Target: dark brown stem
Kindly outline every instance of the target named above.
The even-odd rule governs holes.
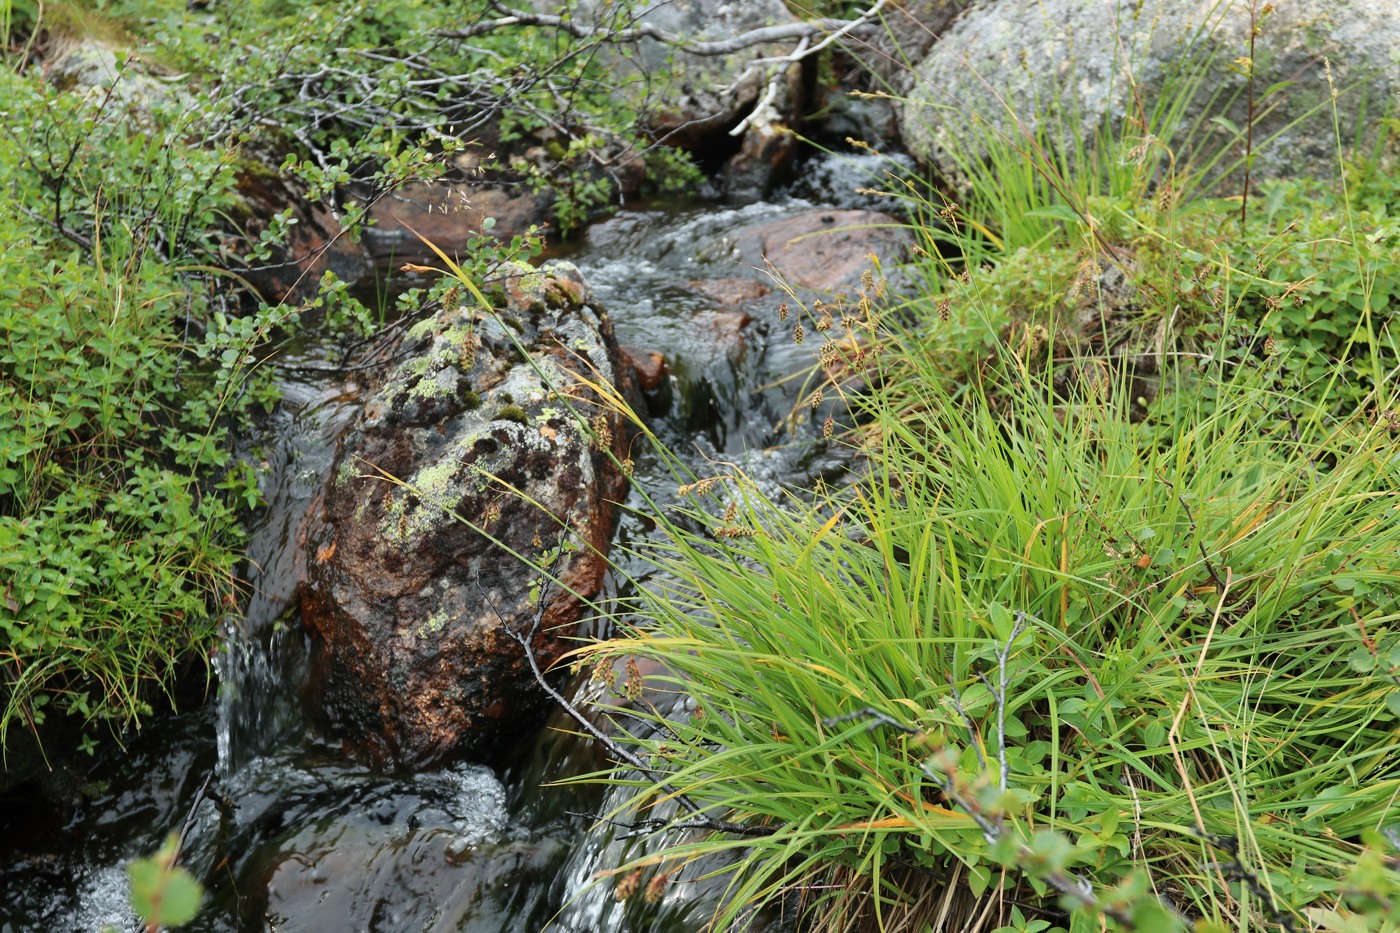
[[[665,829],[702,830],[752,837],[774,835],[779,827],[731,822],[705,816],[705,809],[667,781],[669,775],[652,767],[603,731],[548,682],[532,646],[540,630],[548,601],[548,587],[543,588],[538,598],[538,608],[530,627],[523,633],[515,630],[507,622],[478,580],[477,587],[483,599],[496,615],[508,637],[521,648],[537,685],[590,736],[601,744],[610,756],[654,780],[690,814],[690,818],[680,822],[656,819],[620,824],[633,831],[657,832]]]

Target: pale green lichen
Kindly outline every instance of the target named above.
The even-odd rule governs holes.
[[[446,626],[448,619],[446,613],[440,612],[435,613],[417,627],[417,635],[420,637],[426,637],[431,634],[437,634]]]
[[[432,334],[440,322],[439,318],[435,316],[431,316],[419,322],[411,327],[406,333],[405,338],[407,341],[414,342],[423,339]]]
[[[338,486],[345,484],[359,475],[359,470],[353,459],[347,459],[341,463],[337,469],[334,482]]]
[[[409,395],[414,398],[426,399],[431,398],[440,398],[455,395],[457,390],[457,380],[455,372],[448,372],[445,367],[431,377],[423,376],[409,388]]]
[[[406,483],[406,487],[395,491],[386,507],[380,529],[386,540],[401,543],[431,531],[439,519],[455,506],[453,499],[460,496],[457,478],[463,464],[450,456],[423,468]],[[408,498],[415,495],[422,502],[411,514],[408,509]]]

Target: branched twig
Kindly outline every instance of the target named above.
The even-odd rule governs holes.
[[[1005,719],[1008,660],[1015,642],[1023,630],[1027,617],[1025,611],[1017,611],[1013,628],[1004,645],[999,646],[996,654],[998,665],[998,684],[994,693],[997,711],[997,756],[999,764],[999,786],[1002,791],[1007,790],[1009,777],[1009,766],[1005,738]]]
[[[476,585],[484,600],[497,617],[508,637],[521,647],[537,685],[590,736],[601,744],[608,754],[652,779],[694,817],[679,823],[661,820],[646,820],[626,825],[633,830],[691,829],[721,832],[742,836],[769,836],[777,831],[776,827],[746,824],[714,819],[705,815],[704,809],[684,793],[668,782],[666,773],[651,766],[604,732],[547,681],[534,652],[533,643],[539,632],[548,604],[549,585],[542,587],[538,599],[539,606],[528,630],[522,633],[512,628],[477,579]]]
[[[1238,837],[1212,834],[1197,826],[1196,835],[1213,847],[1224,851],[1229,857],[1229,861],[1213,864],[1208,867],[1221,873],[1226,880],[1239,883],[1259,900],[1270,920],[1278,924],[1288,933],[1300,933],[1294,917],[1279,908],[1275,900],[1259,875],[1244,865],[1240,859],[1240,843]]]
[[[977,733],[976,727],[962,705],[960,696],[950,672],[946,678],[950,690],[949,699],[963,723],[968,735],[969,744],[974,750],[981,768],[986,769],[986,762]]]
[[[1062,895],[1072,898],[1130,928],[1134,926],[1132,912],[1125,907],[1106,902],[1097,895],[1091,882],[1083,876],[1057,868],[1036,871],[1033,866],[1039,861],[1039,856],[1029,845],[1017,839],[1012,841],[1022,871],[1042,881]],[[1007,839],[1008,830],[998,814],[989,815],[979,802],[961,789],[950,761],[943,762],[940,769],[935,770],[927,759],[920,764],[921,771],[938,785],[945,798],[963,810],[976,824],[989,844],[996,844]],[[867,731],[888,727],[921,740],[927,735],[923,731],[905,724],[874,708],[865,708],[843,716],[822,721],[828,725],[868,718]],[[1185,925],[1185,921],[1170,906],[1163,904],[1163,908],[1175,916]]]
[[[701,41],[663,30],[649,23],[639,21],[627,29],[596,28],[559,16],[512,9],[497,1],[491,5],[503,15],[496,19],[479,21],[461,29],[442,31],[436,34],[449,39],[468,39],[504,28],[519,26],[536,26],[556,29],[576,39],[595,39],[611,43],[629,43],[648,38],[694,55],[710,57],[731,54],[757,45],[829,35],[833,37],[873,32],[871,22],[889,0],[880,0],[873,8],[854,20],[822,19],[757,28],[723,40]],[[830,43],[823,43],[816,51]]]
[[[515,9],[493,0],[492,7],[502,15],[494,19],[482,20],[460,29],[438,32],[440,37],[463,40],[509,27],[530,26],[553,28],[575,39],[612,44],[624,44],[649,39],[689,54],[705,57],[728,55],[760,45],[796,40],[796,47],[789,54],[756,59],[748,64],[739,77],[718,91],[730,95],[762,70],[769,72],[765,91],[748,115],[729,131],[730,136],[740,136],[755,123],[761,120],[779,94],[787,66],[798,63],[847,38],[869,35],[878,30],[876,23],[891,0],[878,0],[852,20],[820,19],[758,28],[721,40],[700,40],[664,30],[635,18],[628,27],[590,26],[565,17]]]

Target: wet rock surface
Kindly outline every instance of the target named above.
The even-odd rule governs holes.
[[[501,931],[513,920],[523,929],[543,927],[549,910],[541,894],[559,843],[531,837],[510,825],[505,789],[489,770],[480,766],[458,765],[443,771],[394,780],[350,772],[336,773],[334,787],[301,771],[303,785],[282,799],[284,834],[262,841],[247,870],[260,878],[253,911],[281,931],[364,930]],[[438,905],[431,922],[423,922],[422,903]],[[319,819],[297,820],[302,814]]]
[[[696,280],[689,283],[693,289],[720,305],[736,305],[744,302],[761,298],[770,293],[772,289],[763,283],[752,279],[733,278],[725,279]]]
[[[472,183],[443,181],[433,183],[415,182],[405,185],[374,202],[366,212],[371,224],[364,232],[363,240],[372,258],[379,262],[432,262],[437,259],[423,239],[450,256],[461,254],[472,238],[481,235],[487,218],[495,221],[489,233],[506,239],[547,223],[552,195],[531,190],[521,183]]]
[[[254,287],[261,300],[269,303],[306,301],[314,297],[327,270],[344,282],[357,282],[371,270],[367,249],[345,231],[338,216],[325,201],[312,200],[301,183],[272,167],[277,158],[269,152],[264,161],[250,159],[242,167],[235,181],[240,202],[235,222],[239,230],[224,243],[230,269]],[[246,253],[248,242],[256,242],[270,225],[269,219],[287,212],[290,220],[284,243],[274,249],[268,260],[250,265],[238,257]]]
[[[543,697],[506,625],[523,632],[539,612],[542,624],[532,647],[545,667],[561,655],[589,601],[602,587],[616,504],[625,492],[626,479],[607,452],[625,457],[621,421],[576,374],[612,385],[622,372],[611,325],[589,305],[590,292],[574,266],[553,262],[537,272],[520,266],[506,282],[505,308],[495,317],[467,307],[443,311],[410,329],[405,339],[413,353],[369,399],[340,442],[333,476],[319,508],[313,507],[306,544],[308,576],[302,599],[303,620],[314,637],[314,664],[324,711],[334,728],[375,765],[426,768],[456,753],[488,754],[533,721]],[[551,564],[560,584],[547,588],[522,558]]]
[[[732,246],[736,260],[752,269],[761,271],[770,268],[787,286],[825,293],[851,290],[858,285],[862,272],[871,267],[870,255],[874,254],[889,266],[900,260],[913,241],[909,231],[894,217],[879,212],[864,210],[815,210],[784,219],[761,224],[740,231],[733,237]]]

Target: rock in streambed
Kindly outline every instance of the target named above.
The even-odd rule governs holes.
[[[404,338],[410,354],[370,397],[341,440],[331,483],[309,518],[302,616],[314,639],[315,686],[330,726],[375,765],[424,769],[457,754],[485,755],[517,735],[541,710],[541,699],[523,653],[505,629],[527,630],[536,615],[540,575],[524,561],[551,562],[561,585],[544,588],[543,623],[532,647],[545,667],[561,656],[589,600],[601,590],[617,503],[624,493],[622,421],[583,380],[616,386],[622,372],[611,324],[590,303],[589,289],[573,265],[554,262],[537,271],[517,265],[506,278],[498,313],[488,315],[465,303],[420,322]]]

